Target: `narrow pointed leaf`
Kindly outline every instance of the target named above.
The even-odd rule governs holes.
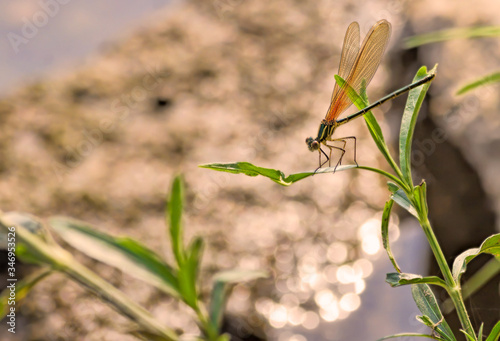
[[[461,329],[460,331],[466,336],[469,341],[477,341],[477,339],[473,336],[466,332],[465,330]]]
[[[390,182],[387,182],[388,188],[390,192],[394,194],[395,193],[401,188],[396,184],[392,182],[388,181]]]
[[[202,252],[203,244],[203,240],[200,238],[196,238],[192,243],[188,249],[186,261],[180,266],[179,271],[179,284],[183,299],[190,307],[196,308],[197,306],[198,295],[197,292],[197,280],[198,270]]]
[[[402,273],[386,273],[386,282],[392,286],[392,287],[396,287],[404,285],[413,284],[428,284],[437,285],[442,287],[446,287],[446,283],[438,277],[434,276],[423,277],[419,275],[414,274]]]
[[[286,176],[282,171],[274,169],[259,167],[247,162],[236,162],[234,163],[216,163],[200,165],[199,167],[236,174],[244,174],[248,176],[256,176],[260,175],[266,177],[279,184],[284,186],[288,186],[300,180],[316,174],[328,173],[332,173],[354,168],[358,168],[353,165],[340,166],[335,169],[334,167],[320,168],[315,172],[314,170],[300,173],[293,174]]]
[[[482,243],[480,249],[482,254],[483,253],[487,253],[492,255],[496,257],[496,258],[500,258],[500,234],[496,234],[489,237]]]
[[[431,318],[426,315],[421,315],[423,316],[416,316],[416,319],[423,324],[433,329],[435,326],[431,319]]]
[[[400,206],[409,212],[409,213],[418,218],[418,213],[414,206],[412,204],[404,191],[400,189],[398,189],[391,197],[392,201],[393,200]]]
[[[90,257],[117,268],[126,273],[132,276],[155,286],[165,292],[179,298],[179,289],[176,272],[155,253],[135,240],[125,237],[117,237],[98,231],[93,227],[83,222],[72,219],[59,217],[50,219],[50,223],[54,230],[70,245]]]
[[[173,181],[169,199],[167,205],[167,218],[171,239],[172,249],[179,267],[184,263],[185,259],[183,240],[182,221],[183,201],[184,199],[182,178],[180,176],[176,176]]]
[[[381,341],[386,340],[400,338],[404,341],[405,340],[407,340],[407,338],[411,338],[418,337],[431,339],[436,340],[442,340],[444,339],[440,338],[427,334],[413,333],[400,333],[391,335],[378,339],[377,341]]]
[[[292,174],[286,177],[283,172],[274,169],[259,167],[247,162],[238,162],[234,163],[217,163],[201,165],[199,167],[236,174],[244,174],[250,176],[256,176],[260,175],[266,177],[279,184],[284,186],[288,186],[302,179],[318,174],[333,173],[353,169],[363,169],[378,173],[386,177],[400,186],[404,187],[404,185],[398,178],[391,174],[380,169],[364,166],[349,165],[334,167],[321,168],[315,171],[310,171]]]
[[[423,316],[417,316],[416,319],[423,324],[427,326],[432,330],[434,335],[440,335],[439,340],[452,341],[456,341],[456,340],[445,334],[437,328],[442,322],[443,320],[439,321],[437,324],[432,321],[430,317],[426,315],[421,315]]]
[[[478,333],[478,338],[479,340],[483,340],[483,333],[484,323],[481,323]]]
[[[426,217],[428,215],[427,196],[426,190],[427,190],[426,184],[424,180],[420,185],[415,187],[416,194],[416,198],[420,204],[420,208],[422,208],[419,210],[422,216],[422,217]]]
[[[500,321],[498,321],[492,329],[489,335],[485,341],[498,341],[500,338]]]
[[[455,260],[453,264],[453,276],[456,281],[459,282],[462,274],[466,271],[467,264],[480,254],[483,253],[491,254],[497,258],[500,258],[500,234],[496,234],[489,237],[483,242],[479,248],[473,248],[465,251],[458,256]]]
[[[411,148],[413,139],[413,135],[419,111],[431,82],[425,84],[414,89],[410,90],[404,112],[401,125],[399,141],[400,167],[405,183],[411,188],[413,188],[413,184],[411,174]],[[421,67],[412,81],[416,82],[425,77],[436,72],[436,67],[427,73],[427,67]]]
[[[467,84],[457,91],[456,95],[461,95],[480,87],[490,84],[500,82],[500,72],[495,72],[488,75],[482,77],[472,82]]]
[[[451,40],[458,39],[462,39],[482,37],[491,37],[500,36],[500,26],[478,26],[480,27],[475,27],[455,28],[442,30],[420,35],[413,36],[406,39],[405,44],[405,48],[412,48],[426,44]]]
[[[434,294],[430,288],[428,284],[417,284],[411,286],[412,295],[415,302],[418,308],[422,314],[430,318],[432,322],[436,327],[434,330],[442,337],[446,340],[456,340],[452,331],[442,314]]]
[[[399,273],[401,273],[401,270],[395,259],[390,248],[389,233],[388,229],[389,225],[390,217],[391,210],[394,202],[391,198],[391,200],[387,201],[384,208],[382,219],[382,227],[381,225],[382,232],[382,236],[383,246],[386,251],[389,258],[395,269]]]

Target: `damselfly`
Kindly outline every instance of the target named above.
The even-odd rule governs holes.
[[[319,150],[319,170],[327,161],[331,167],[331,155],[333,149],[339,150],[341,155],[335,167],[341,164],[345,151],[345,147],[348,139],[352,139],[354,143],[354,161],[357,166],[356,155],[356,138],[352,136],[337,138],[331,138],[337,127],[365,114],[374,108],[410,90],[428,82],[434,78],[434,74],[429,75],[386,96],[363,109],[345,118],[338,120],[336,119],[353,103],[348,94],[350,87],[359,94],[362,87],[366,88],[373,77],[381,61],[390,37],[391,29],[390,23],[384,19],[377,22],[370,30],[360,47],[360,32],[358,23],[354,22],[349,25],[344,40],[338,73],[345,81],[342,87],[336,84],[333,91],[329,108],[325,117],[322,121],[316,138],[308,137],[306,143],[310,151]],[[327,147],[330,151],[328,156],[321,148],[321,144]],[[341,147],[326,142],[341,142]],[[327,158],[321,163],[321,153]]]

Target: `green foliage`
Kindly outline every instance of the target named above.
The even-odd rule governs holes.
[[[500,26],[487,26],[485,27],[479,27],[457,28],[443,30],[420,35],[414,36],[406,39],[404,45],[407,48],[412,48],[427,44],[446,41],[457,39],[463,39],[485,37],[491,37],[500,36]]]
[[[237,162],[233,163],[216,163],[201,165],[199,167],[236,174],[243,174],[254,177],[260,175],[266,177],[279,184],[285,186],[289,186],[294,183],[316,174],[329,173],[333,173],[336,171],[340,171],[354,168],[357,166],[348,165],[344,166],[340,166],[335,169],[334,167],[322,168],[316,171],[313,170],[289,175],[290,176],[285,176],[283,172],[279,170],[268,168],[259,167],[247,162]]]
[[[386,282],[393,287],[398,287],[403,285],[414,284],[431,284],[440,286],[446,288],[446,284],[443,280],[436,276],[423,277],[419,275],[406,273],[401,273],[388,273],[386,276]]]
[[[432,330],[437,332],[444,340],[456,340],[450,327],[444,319],[436,299],[428,284],[413,284],[411,287],[413,298],[420,311],[423,315],[420,321],[432,328]],[[430,325],[424,321],[424,320],[430,322]]]
[[[90,257],[104,263],[117,268],[131,276],[146,282],[156,287],[166,293],[175,297],[181,298],[179,284],[177,277],[177,271],[172,268],[155,253],[140,243],[127,237],[117,237],[98,231],[96,228],[78,220],[60,217],[49,220],[52,227],[66,243]]]
[[[459,39],[465,39],[489,37],[493,37],[500,36],[500,26],[486,26],[482,27],[452,28],[420,35],[417,35],[406,39],[404,44],[406,48],[412,48],[427,44],[452,40]],[[500,82],[500,72],[495,72],[482,77],[461,87],[456,93],[456,95],[461,95],[480,87],[493,83]]]
[[[462,332],[471,340],[480,341],[473,329],[461,295],[459,282],[461,274],[466,270],[466,265],[479,254],[486,253],[499,257],[500,235],[490,236],[479,248],[466,251],[456,259],[452,272],[448,265],[430,225],[428,218],[429,209],[427,205],[427,185],[423,180],[418,186],[414,186],[411,171],[411,149],[414,132],[419,112],[426,94],[430,86],[430,82],[414,88],[409,93],[402,120],[399,139],[399,165],[394,161],[386,144],[381,129],[371,112],[364,114],[366,123],[375,143],[395,174],[378,169],[365,166],[348,166],[338,167],[336,171],[357,168],[376,172],[383,175],[389,179],[388,185],[390,193],[390,199],[384,207],[381,227],[383,244],[392,263],[397,272],[387,274],[386,281],[393,287],[411,284],[413,297],[422,315],[416,318],[433,330],[431,335],[408,333],[390,335],[380,340],[401,337],[417,336],[449,341],[456,340],[455,336],[443,316],[429,285],[436,285],[446,289],[457,312],[463,328]],[[423,277],[419,275],[403,273],[390,249],[388,226],[393,203],[397,204],[413,215],[420,223],[442,273],[443,279],[436,276]],[[234,173],[241,173],[252,176],[263,175],[280,184],[286,186],[315,174],[331,172],[331,168],[320,169],[315,172],[307,172],[295,174],[285,177],[284,173],[278,170],[258,167],[245,162],[227,164],[217,164],[203,165],[202,167]],[[337,84],[344,87],[352,102],[361,110],[369,104],[363,86],[359,96],[340,76],[335,76]],[[423,66],[417,73],[414,79],[414,83],[436,73],[436,67],[428,72]],[[497,323],[488,340],[492,340],[500,334],[500,327]],[[481,329],[478,335],[483,335]]]
[[[176,177],[173,182],[170,196],[167,204],[166,215],[167,224],[169,227],[173,251],[179,267],[185,262],[186,255],[183,249],[183,238],[181,222],[182,218],[183,202],[183,187],[181,177]]]
[[[465,85],[457,91],[456,95],[461,95],[480,87],[490,84],[496,83],[500,82],[500,72],[495,72],[488,75],[482,77],[472,82]]]
[[[412,90],[409,93],[402,120],[400,132],[399,145],[399,149],[400,165],[404,181],[407,184],[409,188],[413,188],[413,184],[411,174],[411,147],[415,128],[419,112],[427,91],[430,87],[430,83],[427,84]],[[421,67],[412,81],[415,82],[427,76],[427,71],[425,67]],[[435,73],[436,67],[429,72],[431,73]]]
[[[225,341],[229,340],[229,336],[221,334],[220,329],[226,301],[232,285],[238,282],[251,280],[267,276],[262,272],[237,270],[230,274],[222,273],[215,275],[211,298],[210,313],[204,308],[204,304],[200,299],[197,287],[199,268],[202,256],[203,240],[197,237],[185,248],[183,242],[182,212],[183,208],[183,185],[181,177],[176,177],[173,182],[166,212],[166,220],[169,226],[172,250],[177,264],[171,266],[156,253],[140,243],[128,237],[118,237],[102,232],[86,223],[73,219],[58,217],[49,220],[52,228],[64,241],[88,256],[114,267],[155,287],[187,304],[194,311],[203,334],[200,340]],[[176,332],[162,325],[140,306],[133,302],[130,298],[74,259],[72,255],[61,247],[45,234],[41,233],[42,227],[32,231],[23,225],[30,227],[37,222],[30,218],[22,219],[23,226],[4,222],[0,215],[0,232],[5,233],[10,225],[15,227],[18,244],[17,250],[24,255],[24,259],[31,260],[36,264],[44,266],[43,270],[18,283],[17,288],[17,300],[23,299],[32,287],[51,272],[59,271],[86,287],[122,314],[135,322],[138,326],[131,334],[145,340],[179,340]],[[5,317],[8,291],[4,291],[0,299],[0,309]]]
[[[390,215],[394,200],[390,199],[392,200],[387,201],[384,208],[382,219],[381,234],[382,236],[383,246],[386,251],[389,258],[395,269],[399,273],[401,273],[401,269],[397,263],[393,254],[390,247],[389,239],[389,235],[388,226],[389,228]]]
[[[500,321],[498,321],[493,328],[490,334],[487,338],[486,341],[498,341],[500,338]]]
[[[479,255],[483,253],[490,254],[500,259],[500,234],[496,234],[489,237],[483,242],[479,248],[473,248],[465,251],[456,258],[453,265],[453,276],[456,282],[459,283],[461,276],[466,270],[467,264]]]

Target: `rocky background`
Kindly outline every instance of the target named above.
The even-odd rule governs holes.
[[[230,268],[265,269],[273,275],[270,279],[237,286],[228,305],[229,319],[243,339],[247,332],[274,340],[366,340],[401,331],[427,331],[413,321],[416,311],[392,319],[387,317],[399,291],[382,285],[376,294],[385,297],[385,305],[369,305],[371,298],[362,296],[371,277],[382,284],[386,272],[377,270],[377,264],[388,262],[378,243],[379,221],[388,193],[384,179],[372,173],[355,170],[311,177],[286,189],[266,179],[219,173],[196,167],[203,163],[243,161],[292,173],[316,168],[318,155],[308,152],[304,139],[315,134],[329,103],[345,31],[350,22],[359,21],[363,36],[378,19],[385,18],[392,23],[392,39],[387,53],[367,92],[372,101],[408,83],[421,65],[439,64],[437,76],[429,92],[416,135],[415,179],[428,181],[431,218],[451,262],[455,254],[475,245],[498,228],[496,216],[500,208],[500,182],[498,178],[500,129],[498,85],[489,86],[463,97],[454,94],[462,84],[499,69],[499,38],[450,41],[404,51],[403,38],[444,28],[498,24],[499,3],[492,1],[332,1],[190,0],[167,8],[141,30],[103,49],[100,54],[79,67],[23,86],[0,101],[0,209],[28,212],[43,218],[62,214],[85,220],[110,233],[133,236],[161,254],[171,256],[163,218],[166,193],[175,174],[183,173],[186,183],[185,227],[188,239],[197,234],[205,238],[206,246],[201,275],[203,288],[208,289],[213,272]],[[35,288],[23,306],[18,335],[1,334],[4,340],[133,340],[126,333],[130,323],[65,277],[54,274]],[[167,325],[196,335],[197,327],[187,309],[149,287],[103,265],[81,258],[85,263],[142,304]],[[336,134],[357,136],[358,163],[386,169],[361,119],[339,129]],[[498,277],[489,290],[477,294],[471,304],[474,322],[499,319]],[[375,110],[388,140],[396,141],[404,98]],[[404,257],[409,260],[427,257],[428,251],[420,246]],[[392,240],[406,235],[395,215]],[[350,321],[363,310],[366,315],[362,325]],[[437,128],[446,132],[444,141],[432,139]],[[402,226],[411,221],[401,212]]]

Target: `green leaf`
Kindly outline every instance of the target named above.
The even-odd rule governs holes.
[[[90,257],[117,268],[126,273],[134,277],[142,280],[150,284],[175,297],[180,297],[179,285],[176,272],[155,253],[135,240],[125,237],[115,237],[97,230],[84,222],[72,219],[59,217],[50,219],[50,223],[53,228],[67,243]]]
[[[203,245],[203,241],[199,236],[191,244],[187,251],[187,260],[180,266],[178,275],[179,279],[179,284],[182,296],[185,302],[192,308],[197,309],[198,303],[198,297],[196,285],[199,265],[201,257]]]
[[[461,88],[456,92],[456,95],[461,95],[479,87],[487,85],[493,83],[500,82],[500,72],[495,72],[485,76],[484,76],[472,82],[467,84]]]
[[[427,195],[426,190],[427,190],[425,181],[423,179],[420,185],[415,187],[416,195],[417,193],[416,197],[419,203],[420,208],[420,212],[423,218],[428,216]]]
[[[393,200],[400,206],[409,212],[409,213],[418,218],[418,213],[414,206],[412,204],[404,191],[400,189],[398,189],[391,197],[392,201]]]
[[[12,211],[10,212],[6,212],[2,214],[2,218],[6,224],[10,227],[16,225],[20,225],[26,228],[32,234],[40,237],[47,241],[45,228],[38,218],[30,214],[26,213]],[[8,234],[12,231],[4,230],[0,230],[0,250],[7,250],[8,246],[8,238],[12,238],[12,234],[15,234],[15,232]]]
[[[169,199],[167,205],[166,214],[171,238],[172,248],[175,257],[179,267],[185,262],[185,258],[183,242],[182,220],[183,202],[184,199],[183,194],[183,184],[181,176],[176,176],[173,181]]]
[[[48,267],[45,267],[37,271],[36,271],[19,281],[15,282],[15,304],[18,305],[27,295],[33,287],[45,277],[52,273],[52,269]],[[3,290],[0,296],[0,320],[4,318],[9,312],[9,308],[13,305],[9,305],[10,289],[8,286],[10,282],[7,282],[7,288]]]
[[[261,175],[270,178],[271,180],[284,186],[288,186],[295,182],[316,174],[331,173],[353,169],[360,169],[372,171],[387,177],[387,178],[396,183],[400,186],[404,187],[404,184],[397,178],[393,175],[385,171],[375,168],[364,166],[347,165],[343,166],[321,168],[316,171],[311,171],[300,173],[292,174],[287,177],[281,171],[273,169],[259,167],[247,162],[238,162],[234,163],[217,163],[201,165],[199,167],[236,174],[244,174],[250,176],[254,176]]]
[[[377,121],[371,111],[363,115],[365,122],[374,141],[376,145],[389,164],[394,170],[396,174],[400,174],[400,171],[393,159],[386,144],[382,131]],[[357,108],[361,110],[368,106],[368,99],[366,95],[366,90],[362,85],[361,92],[361,96],[357,94],[355,90],[350,86],[346,82],[341,76],[335,75],[335,79],[340,88],[345,88],[350,99]]]
[[[428,317],[434,326],[435,326],[434,331],[438,333],[440,336],[446,340],[452,341],[456,340],[452,331],[442,314],[436,299],[433,293],[428,284],[416,284],[411,286],[412,294],[413,298],[416,303],[418,308],[423,315]]]
[[[382,236],[383,246],[386,251],[389,258],[395,269],[399,273],[401,273],[401,270],[394,257],[390,248],[389,235],[388,228],[390,219],[390,215],[391,211],[394,201],[392,200],[387,201],[384,208],[382,219],[382,227],[381,225],[382,232]]]
[[[390,287],[396,287],[411,284],[431,284],[440,286],[446,288],[446,284],[443,280],[438,277],[434,276],[423,277],[419,275],[414,274],[402,273],[386,273],[386,282],[392,286]]]
[[[435,340],[442,340],[444,339],[440,338],[430,335],[426,334],[414,333],[398,333],[400,334],[395,334],[387,336],[384,337],[377,340],[377,341],[381,341],[396,338],[406,338],[404,339],[411,337],[418,337],[427,338]]]
[[[477,341],[477,339],[473,336],[466,332],[465,330],[461,329],[459,330],[466,336],[469,341]]]
[[[55,243],[45,227],[35,217],[24,214],[14,214],[6,213],[0,215],[0,233],[12,238],[9,234],[15,233],[15,247],[16,255],[21,261],[41,266],[48,265],[53,267],[57,264],[57,259],[54,255],[61,257],[68,256],[68,253]],[[4,245],[11,247],[9,244]]]
[[[414,89],[410,90],[404,112],[401,125],[399,142],[400,166],[404,181],[409,188],[414,188],[411,175],[411,149],[414,131],[419,111],[431,82],[425,84]],[[435,74],[437,66],[436,66],[430,71],[428,73],[426,67],[421,67],[412,82],[416,82],[425,77],[431,74]]]
[[[6,250],[13,246],[8,244],[8,238],[12,238],[15,237],[15,245],[16,257],[23,262],[41,266],[46,265],[51,263],[50,260],[43,256],[36,247],[31,247],[25,243],[22,237],[23,232],[18,230],[17,226],[22,226],[25,233],[34,237],[38,240],[35,244],[41,243],[50,249],[52,246],[59,248],[55,243],[47,229],[37,217],[27,213],[11,211],[1,214],[2,223],[5,225],[0,228],[0,249]]]
[[[432,329],[433,333],[439,335],[440,335],[439,340],[445,340],[447,341],[456,340],[453,338],[450,339],[448,335],[442,335],[442,332],[436,330],[436,326],[437,327],[441,324],[443,320],[439,321],[437,324],[433,322],[429,316],[425,315],[421,316],[416,316],[417,321],[418,321]]]
[[[315,172],[311,171],[300,173],[292,174],[286,177],[283,172],[274,169],[259,167],[247,162],[238,162],[234,163],[216,163],[201,165],[198,167],[237,174],[244,174],[250,176],[256,176],[260,175],[266,177],[279,184],[284,186],[288,186],[300,180],[316,174],[331,173],[354,168],[358,168],[354,165],[338,166],[335,171],[335,167],[320,168]]]
[[[453,264],[453,271],[452,271],[454,279],[459,282],[462,274],[466,271],[467,264],[481,253],[485,253],[490,254],[496,257],[496,258],[500,258],[500,234],[496,234],[489,237],[483,242],[479,248],[473,248],[465,251],[458,256],[455,260]]]
[[[388,181],[390,182],[387,182],[388,188],[390,192],[394,194],[395,193],[401,188],[396,184],[392,182]]]
[[[500,26],[485,26],[483,27],[453,28],[410,37],[406,39],[404,44],[405,48],[412,48],[426,44],[445,41],[456,39],[461,39],[483,37],[491,37],[500,36]]]
[[[411,204],[413,205],[420,216],[416,218],[420,219],[418,220],[425,219],[427,218],[428,212],[427,202],[426,195],[426,185],[425,181],[422,181],[420,185],[414,187],[413,190],[413,194],[414,202]]]
[[[478,340],[483,340],[483,333],[484,323],[481,323],[478,333]]]
[[[489,237],[481,244],[480,251],[482,253],[487,253],[492,255],[496,257],[496,258],[500,258],[500,234],[496,234]]]
[[[485,341],[498,341],[500,338],[500,321],[498,321],[495,325],[491,331],[489,335]]]
[[[210,322],[216,330],[220,330],[226,302],[231,288],[235,284],[241,282],[253,280],[260,278],[264,278],[268,276],[265,272],[258,271],[232,270],[230,271],[220,272],[214,276],[214,282],[211,294],[210,307]]]
[[[423,324],[433,329],[434,329],[435,326],[431,319],[426,315],[422,315],[424,316],[416,316],[416,319]]]

